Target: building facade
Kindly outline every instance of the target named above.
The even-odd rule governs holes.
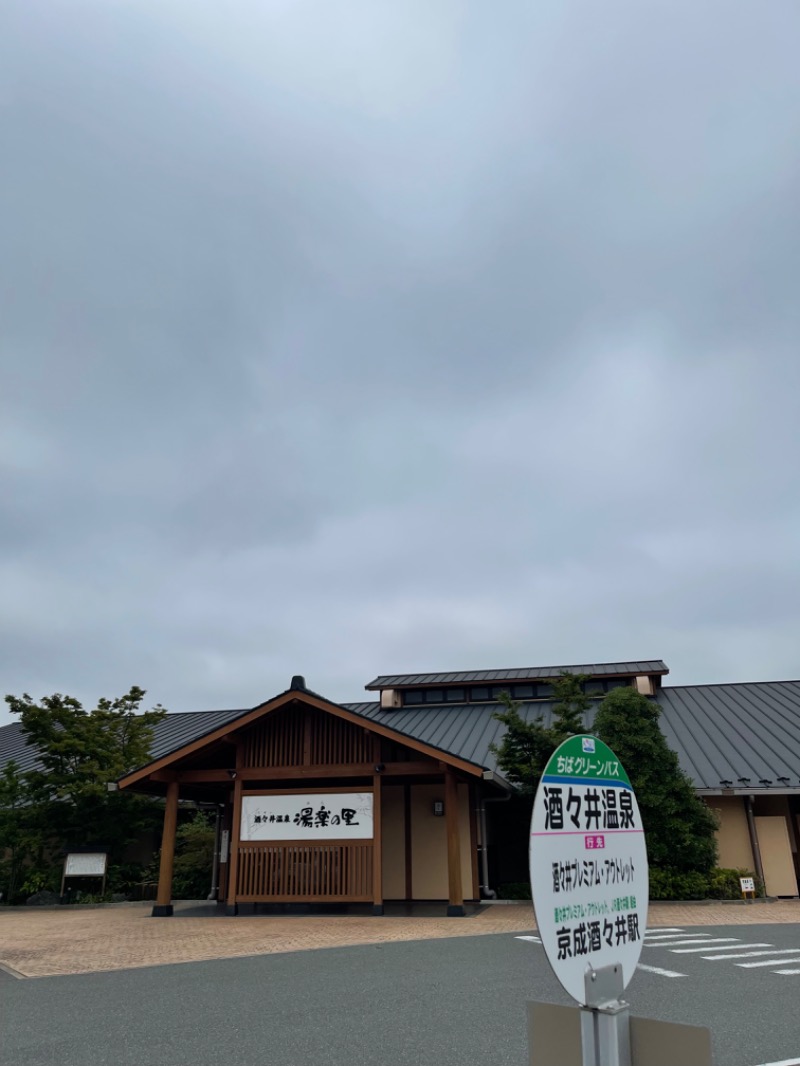
[[[217,810],[218,841],[213,882],[219,903],[230,914],[285,903],[367,904],[380,915],[386,901],[440,900],[450,915],[464,914],[464,902],[493,896],[499,883],[526,880],[525,808],[498,770],[493,750],[504,730],[494,717],[501,691],[520,702],[523,717],[551,720],[553,682],[563,671],[586,676],[584,686],[593,703],[584,723],[589,733],[601,698],[615,687],[630,686],[660,704],[662,730],[697,791],[718,816],[719,865],[751,870],[764,880],[768,895],[795,897],[800,891],[800,681],[668,687],[666,664],[654,661],[377,677],[366,686],[371,700],[340,705],[309,690],[302,677],[294,677],[290,688],[253,708],[168,715],[156,728],[151,762],[120,779],[118,787],[166,799],[156,915],[171,915],[172,867],[179,804],[188,800]],[[23,749],[17,724],[0,729],[0,763],[14,757],[24,770],[36,753]]]

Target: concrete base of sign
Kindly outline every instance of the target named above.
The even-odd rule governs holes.
[[[173,916],[173,904],[163,905],[155,904],[152,909],[151,916],[156,917],[166,917]]]
[[[674,1066],[679,1063],[683,1066],[712,1066],[711,1035],[707,1028],[660,1021],[630,1016],[631,1066]],[[561,1066],[584,1066],[581,1035],[581,1017],[587,1012],[576,1006],[564,1006],[531,1002],[528,1007],[529,1066],[552,1066],[556,1062]]]

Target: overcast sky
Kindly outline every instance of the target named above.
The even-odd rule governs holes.
[[[250,706],[285,688],[294,672],[331,699],[356,700],[376,673],[665,658],[674,683],[800,678],[800,11],[795,0],[622,2],[401,0],[227,0],[6,0],[0,31],[0,691],[73,694],[89,704],[138,684],[171,710]]]

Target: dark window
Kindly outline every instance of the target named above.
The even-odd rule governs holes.
[[[430,703],[440,703],[444,701],[444,692],[440,689],[429,689],[425,691],[425,702]]]
[[[512,696],[516,699],[533,699],[535,695],[535,686],[531,684],[520,684],[512,686]]]
[[[414,704],[421,704],[424,698],[424,694],[422,690],[408,690],[403,692],[403,701],[405,705]]]
[[[465,702],[465,689],[461,688],[449,688],[445,690],[445,697],[447,702]]]
[[[547,699],[552,698],[555,689],[551,683],[539,683],[536,687],[536,695],[538,699]]]
[[[492,686],[491,691],[491,698],[494,700],[500,699],[499,698],[502,693],[510,694],[511,685],[500,685],[498,686]]]
[[[618,688],[625,687],[629,687],[630,684],[628,680],[624,679],[611,679],[606,682],[606,690],[611,691]]]
[[[587,696],[593,696],[602,695],[606,689],[603,681],[597,680],[599,681],[588,681],[583,684],[584,691]]]
[[[481,686],[477,687],[472,687],[470,695],[471,700],[484,702],[490,700],[490,691],[488,686]]]

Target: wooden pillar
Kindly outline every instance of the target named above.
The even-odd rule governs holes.
[[[407,901],[411,901],[413,897],[412,839],[411,808],[411,786],[407,782],[404,786],[404,837],[405,859],[405,897]]]
[[[451,771],[445,771],[445,807],[447,842],[448,876],[449,894],[447,916],[464,916],[461,869],[459,812],[457,780]]]
[[[381,761],[381,739],[379,735],[373,733],[372,742],[372,755],[375,766],[375,772],[373,776],[373,866],[372,871],[373,893],[373,915],[380,916],[384,914],[383,890],[382,881],[382,781],[381,774],[383,765]]]
[[[158,887],[156,901],[152,911],[152,916],[158,917],[173,916],[172,893],[173,869],[177,821],[179,786],[177,781],[170,781],[167,786],[162,838]]]
[[[226,914],[233,916],[238,915],[238,905],[236,901],[241,821],[242,799],[242,780],[238,773],[234,785],[232,821],[230,835],[230,849],[228,871],[228,891],[226,905]]]

